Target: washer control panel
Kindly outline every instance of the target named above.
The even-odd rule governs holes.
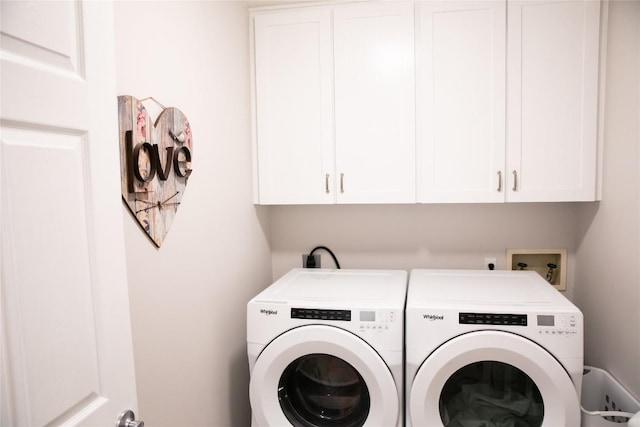
[[[320,309],[305,308],[291,308],[291,318],[296,319],[314,319],[319,320],[342,321],[351,321],[351,311],[349,310]]]
[[[361,310],[359,313],[359,319],[360,323],[359,329],[363,332],[384,332],[389,330],[396,321],[397,314],[393,311],[375,310]]]
[[[345,322],[353,322],[354,326],[362,332],[384,332],[389,331],[396,322],[402,322],[402,316],[393,311],[385,310],[346,310],[319,308],[301,308],[291,307],[291,319],[297,319]]]
[[[578,317],[574,314],[556,314],[554,315],[537,315],[536,317],[538,329],[538,333],[544,335],[549,335],[570,336],[578,334]]]

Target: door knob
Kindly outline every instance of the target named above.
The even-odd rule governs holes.
[[[135,414],[130,410],[126,410],[121,414],[116,423],[116,427],[144,427],[144,421],[139,421],[135,420]]]

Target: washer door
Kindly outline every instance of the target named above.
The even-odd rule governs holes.
[[[268,344],[258,357],[251,374],[250,383],[250,400],[254,418],[259,426],[281,426],[290,424],[296,426],[352,426],[373,425],[396,426],[399,418],[399,395],[391,372],[378,353],[362,339],[345,330],[330,326],[310,325],[291,330],[281,335]]]
[[[478,331],[459,336],[444,344],[427,357],[414,378],[409,397],[409,417],[413,426],[435,426],[484,425],[488,421],[501,425],[517,421],[532,427],[547,426],[580,426],[580,407],[577,393],[569,375],[555,358],[543,348],[532,341],[511,333],[495,331]]]

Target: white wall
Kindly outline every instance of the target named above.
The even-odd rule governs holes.
[[[320,244],[327,246],[335,253],[343,268],[395,268],[408,270],[412,268],[483,268],[485,257],[497,258],[497,269],[506,269],[506,248],[566,248],[569,254],[568,275],[568,296],[572,291],[575,243],[575,214],[582,204],[560,203],[531,203],[526,204],[396,205],[363,206],[359,205],[311,206],[285,206],[271,207],[271,242],[273,254],[273,276],[278,277],[291,268],[301,266],[301,254]],[[325,251],[319,251],[323,267],[333,267],[333,261]]]
[[[117,80],[118,95],[132,95],[140,99],[151,96],[166,105],[178,107],[189,118],[193,131],[193,171],[175,220],[161,249],[156,249],[127,211],[125,215],[125,234],[140,415],[150,426],[240,426],[249,424],[248,369],[246,350],[246,302],[271,282],[270,253],[268,243],[268,210],[253,207],[252,197],[247,5],[242,2],[142,2],[116,1],[115,5]]]
[[[610,3],[607,61],[606,106],[604,133],[605,140],[603,198],[599,205],[590,206],[582,211],[579,222],[575,298],[576,303],[584,311],[586,328],[585,344],[586,352],[586,363],[606,369],[640,399],[640,153],[640,65],[640,2],[614,1]]]

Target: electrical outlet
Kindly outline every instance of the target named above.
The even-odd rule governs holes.
[[[308,266],[308,260],[309,254],[302,254],[302,267],[305,268],[320,268],[321,266],[321,259],[320,254],[313,254],[312,256],[313,260],[313,264],[312,266]]]
[[[494,270],[496,267],[496,259],[494,258],[485,258],[484,261],[484,267],[482,268],[489,270]]]

